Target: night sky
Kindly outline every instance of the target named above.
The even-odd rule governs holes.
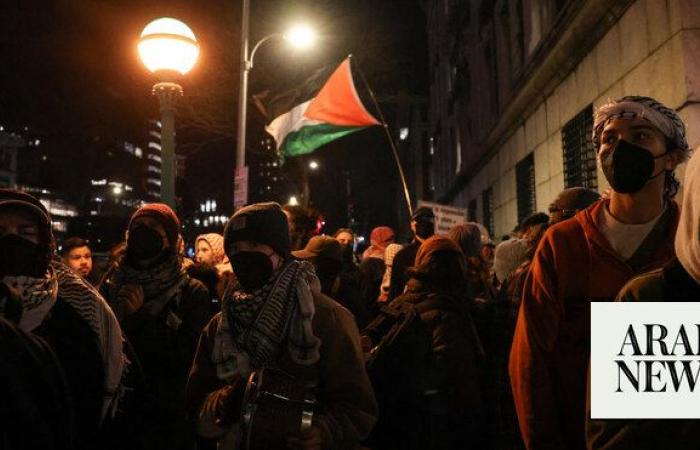
[[[76,0],[28,1],[3,2],[0,30],[2,57],[0,108],[0,123],[8,129],[30,128],[45,139],[54,156],[71,162],[59,169],[79,176],[68,176],[64,187],[70,197],[84,189],[90,169],[85,163],[91,139],[137,140],[143,136],[146,121],[158,115],[156,99],[149,94],[153,81],[138,59],[135,46],[144,24],[159,16],[173,16],[189,24],[202,46],[199,62],[183,82],[185,93],[178,115],[178,152],[188,154],[187,199],[192,204],[208,193],[228,205],[231,201],[231,176],[234,164],[238,78],[240,2],[229,0],[169,1],[142,0],[96,1]],[[281,92],[294,86],[319,67],[336,65],[351,52],[379,97],[402,93],[427,94],[427,57],[424,16],[419,0],[252,0],[251,42],[303,19],[320,31],[321,40],[314,50],[305,54],[291,52],[279,44],[265,45],[258,54],[250,79],[250,95],[266,90]],[[317,153],[322,169],[311,180],[312,202],[328,217],[330,232],[345,220],[345,173],[349,173],[356,203],[367,227],[383,223],[396,225],[395,203],[398,180],[389,149],[379,126],[331,144]],[[265,135],[262,129],[267,120],[249,103],[248,145]]]

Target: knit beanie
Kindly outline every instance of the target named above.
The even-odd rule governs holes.
[[[499,282],[506,280],[521,264],[527,260],[528,254],[530,247],[529,242],[524,239],[510,239],[499,243],[495,250],[494,259],[494,272]]]
[[[223,236],[217,233],[208,233],[197,236],[195,243],[195,247],[200,240],[205,241],[211,248],[214,259],[214,264],[219,264],[225,261],[226,255],[224,251],[224,240]]]
[[[236,211],[225,226],[224,233],[224,247],[226,254],[230,257],[232,244],[241,241],[251,241],[270,246],[277,254],[285,258],[290,257],[291,247],[287,218],[279,204],[274,202],[268,202],[249,205]]]
[[[138,209],[132,216],[129,223],[128,229],[130,229],[135,220],[141,217],[150,217],[158,221],[164,229],[166,236],[171,248],[178,250],[177,249],[180,227],[180,223],[178,218],[174,211],[167,205],[162,203],[150,203],[152,204],[147,204]]]
[[[55,251],[55,240],[52,231],[52,227],[50,215],[45,207],[38,199],[27,193],[12,189],[0,188],[0,208],[9,207],[14,207],[23,209],[38,218],[40,243],[42,249],[46,251],[47,263]]]
[[[482,244],[482,234],[480,229],[476,223],[468,222],[456,226],[449,230],[448,237],[460,247],[465,256],[470,257],[478,256],[481,250]]]

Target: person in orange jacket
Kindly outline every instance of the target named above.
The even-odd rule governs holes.
[[[512,390],[522,436],[527,449],[585,449],[586,385],[590,346],[590,301],[612,301],[626,282],[635,275],[662,266],[674,257],[674,240],[679,214],[678,205],[672,201],[679,185],[672,171],[689,156],[684,124],[675,111],[648,97],[629,96],[602,106],[595,115],[593,139],[603,171],[613,191],[608,199],[602,199],[573,217],[550,228],[541,241],[526,279],[509,362]]]

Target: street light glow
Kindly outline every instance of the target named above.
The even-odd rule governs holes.
[[[122,188],[118,186],[114,186],[112,190],[113,194],[118,195],[120,195],[122,192]]]
[[[316,36],[313,30],[309,26],[305,25],[298,25],[293,27],[285,33],[284,37],[289,43],[295,47],[300,48],[308,48],[315,42]]]
[[[141,39],[138,45],[139,54],[144,64],[150,72],[155,72],[161,70],[167,70],[176,71],[184,75],[192,69],[199,56],[199,48],[195,35],[187,25],[176,19],[166,17],[157,19],[149,23],[141,33]]]
[[[299,204],[298,200],[296,196],[290,196],[288,203],[288,205],[293,206],[298,206]]]
[[[314,161],[311,161],[309,164],[309,168],[313,170],[314,170],[318,169],[319,165],[318,162]]]

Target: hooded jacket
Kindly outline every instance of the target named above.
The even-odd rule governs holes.
[[[675,238],[675,249],[677,258],[664,267],[634,278],[623,287],[616,300],[626,302],[697,301],[700,297],[700,182],[700,156],[693,156],[685,169],[684,194],[678,228]],[[700,427],[697,420],[590,420],[587,413],[586,431],[588,448],[606,450],[671,448],[681,450],[697,448],[700,441]],[[590,414],[590,401],[587,405]]]
[[[552,227],[546,232],[535,254],[530,271],[526,279],[509,361],[509,370],[514,399],[522,436],[528,449],[585,449],[585,427],[586,383],[590,350],[590,301],[612,301],[626,282],[636,274],[660,267],[674,257],[673,241],[678,222],[678,206],[670,201],[665,213],[641,245],[636,254],[643,256],[624,261],[612,248],[596,224],[595,219],[608,204],[608,200],[601,200],[567,220]]]

